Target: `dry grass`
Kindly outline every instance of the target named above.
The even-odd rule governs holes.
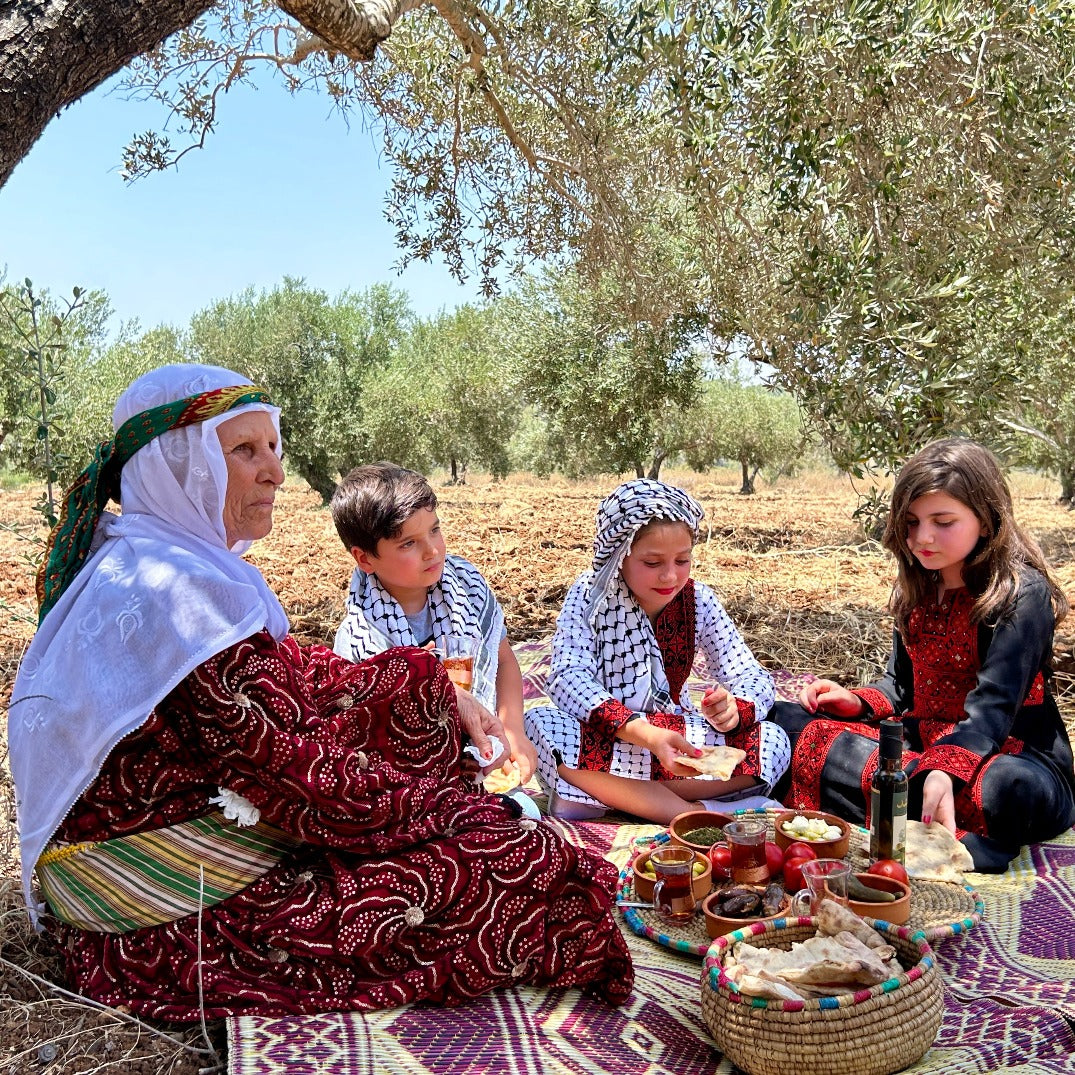
[[[876,676],[889,649],[891,623],[883,610],[892,574],[884,551],[863,539],[851,517],[856,495],[848,482],[825,474],[807,474],[743,499],[732,470],[706,474],[674,473],[665,476],[689,489],[706,507],[709,531],[697,550],[695,576],[716,587],[758,657],[769,666],[821,673],[852,684]],[[0,994],[6,997],[0,1024],[0,1075],[10,1072],[81,1072],[193,1074],[214,1066],[199,1029],[170,1030],[175,1040],[124,1016],[102,1011],[57,992],[61,962],[47,942],[29,932],[18,891],[13,791],[5,764],[0,767]],[[568,586],[589,561],[595,508],[612,483],[539,482],[518,477],[499,483],[479,479],[466,486],[438,488],[448,547],[475,561],[502,599],[513,642],[550,635]],[[281,597],[300,641],[329,641],[340,618],[351,564],[315,494],[295,481],[280,494],[276,529],[252,556]],[[1039,538],[1075,604],[1075,516],[1055,504],[1056,487],[1045,479],[1018,475],[1014,482],[1020,520]],[[10,612],[0,644],[0,701],[7,698],[19,657],[32,632],[32,585],[24,557],[25,543],[0,529],[0,599]],[[1072,633],[1062,632],[1056,641],[1057,690],[1068,727],[1075,739],[1075,659]],[[0,521],[33,533],[32,492],[0,492]],[[221,1023],[209,1028],[213,1047],[223,1054]]]

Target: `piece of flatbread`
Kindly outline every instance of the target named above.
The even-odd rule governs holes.
[[[746,757],[746,751],[722,745],[701,747],[702,754],[698,757],[691,757],[684,755],[677,756],[676,761],[681,765],[698,770],[700,774],[717,780],[726,781],[731,779],[735,769]]]
[[[963,872],[973,870],[973,860],[969,852],[946,827],[935,821],[928,826],[917,821],[907,820],[905,863],[909,876],[921,880],[931,880],[963,884]]]
[[[483,781],[484,789],[491,794],[504,794],[521,784],[519,768],[517,764],[513,763],[508,773],[504,773],[503,769],[499,767],[486,774]]]
[[[850,909],[830,899],[825,899],[820,902],[816,914],[819,933],[835,936],[844,931],[852,934],[868,948],[875,949],[886,947],[886,943],[878,933]]]

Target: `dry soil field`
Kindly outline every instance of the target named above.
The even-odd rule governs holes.
[[[730,470],[701,475],[671,471],[663,476],[686,487],[705,505],[708,527],[697,550],[695,577],[715,586],[762,662],[857,681],[876,673],[887,652],[890,624],[883,611],[892,571],[883,550],[863,538],[852,517],[856,494],[847,480],[820,473],[788,479],[751,497],[738,496],[738,475]],[[589,560],[595,506],[614,482],[535,481],[517,477],[497,484],[480,478],[463,487],[438,486],[447,546],[476,562],[502,600],[513,642],[549,635],[566,589]],[[16,889],[17,868],[11,785],[4,769],[0,774],[0,1075],[10,1072],[107,1072],[125,1075],[212,1070],[214,1061],[110,1013],[97,1013],[22,975],[17,966],[54,979],[57,962],[45,943],[27,933]],[[296,479],[279,494],[275,530],[251,555],[281,597],[301,641],[329,641],[341,614],[351,565],[317,496]],[[0,529],[0,595],[5,623],[0,635],[0,700],[6,702],[17,661],[32,631],[32,578],[24,557],[33,547],[18,535],[33,536],[35,491],[0,492],[0,524],[16,529]],[[1014,477],[1018,517],[1043,545],[1075,605],[1075,516],[1055,504],[1056,484],[1033,475]],[[1057,640],[1058,692],[1069,722],[1075,714],[1075,660],[1072,633],[1062,630]],[[219,1025],[210,1028],[210,1038],[219,1051],[222,1039]],[[199,1034],[184,1032],[184,1042],[202,1045]]]

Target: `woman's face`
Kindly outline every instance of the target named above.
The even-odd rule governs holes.
[[[227,420],[216,428],[227,467],[228,481],[222,514],[229,548],[243,540],[251,541],[264,537],[271,531],[275,492],[285,479],[282,466],[277,454],[277,434],[271,417],[265,412],[251,411]]]
[[[684,523],[661,522],[646,526],[635,539],[621,569],[622,577],[643,611],[652,619],[680,592],[688,580],[691,572],[693,544],[691,531]]]

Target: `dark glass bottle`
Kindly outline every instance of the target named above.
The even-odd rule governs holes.
[[[871,785],[870,836],[870,860],[892,859],[904,864],[905,856],[908,786],[908,778],[902,766],[903,726],[900,720],[886,719],[881,722],[878,763]]]

